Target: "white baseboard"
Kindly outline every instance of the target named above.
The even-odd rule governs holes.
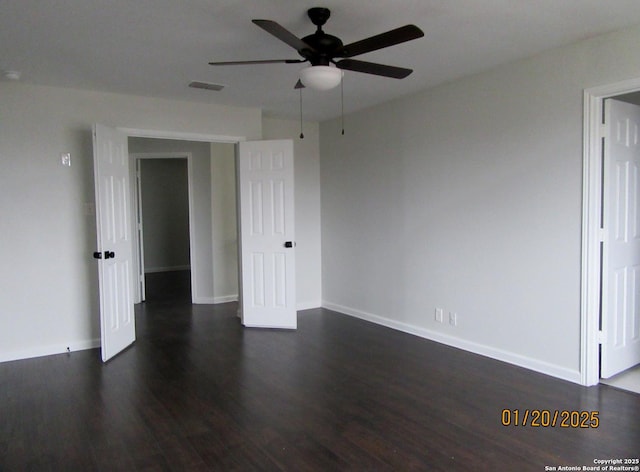
[[[301,302],[297,303],[296,308],[297,311],[307,310],[311,309],[320,308],[322,307],[322,302],[320,301],[313,301],[311,302]]]
[[[192,266],[188,265],[181,265],[181,266],[159,267],[155,267],[149,268],[145,267],[145,274],[150,273],[170,272],[175,271],[183,271],[190,270]]]
[[[94,339],[83,341],[73,342],[65,344],[43,346],[24,350],[0,353],[0,362],[4,362],[53,355],[77,351],[97,348],[101,346],[100,339]]]
[[[215,304],[227,303],[232,302],[237,302],[238,300],[238,294],[234,294],[230,295],[214,297],[213,302]]]
[[[230,295],[214,297],[195,297],[192,301],[193,304],[218,304],[232,302],[238,302],[238,295],[236,294],[234,295]]]
[[[525,356],[489,346],[480,344],[401,322],[330,302],[324,301],[322,305],[324,308],[377,324],[453,347],[511,364],[574,383],[581,384],[581,376],[579,371],[569,369]]]
[[[192,302],[195,304],[215,304],[233,302],[237,302],[239,298],[237,294],[235,295],[231,295],[215,297],[214,298],[208,297],[198,297]],[[296,305],[296,311],[308,310],[309,309],[321,308],[323,304],[319,301],[315,302],[301,302]]]

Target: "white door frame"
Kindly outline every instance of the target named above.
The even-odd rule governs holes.
[[[583,137],[583,203],[581,293],[581,333],[580,378],[582,384],[586,386],[598,384],[600,363],[599,355],[600,337],[599,317],[600,311],[601,243],[603,239],[603,231],[601,226],[603,178],[602,169],[603,151],[602,147],[604,104],[605,99],[640,90],[640,78],[587,89],[584,92]]]
[[[140,237],[144,228],[138,228],[138,224],[142,225],[142,204],[140,196],[141,189],[140,188],[141,182],[138,174],[140,167],[140,161],[144,159],[187,159],[188,181],[188,201],[189,225],[190,266],[195,268],[194,261],[194,253],[193,248],[195,247],[193,221],[193,186],[192,153],[188,152],[150,152],[146,153],[129,153],[130,163],[130,168],[133,172],[131,180],[131,192],[137,197],[131,201],[136,205],[132,214],[134,218],[133,226],[136,230],[133,237],[133,249],[136,271],[136,278],[142,277],[142,281],[137,279],[136,288],[134,295],[135,303],[139,303],[144,300],[144,260],[143,241]],[[195,292],[197,275],[196,271],[191,270],[191,301],[195,300],[196,296]]]

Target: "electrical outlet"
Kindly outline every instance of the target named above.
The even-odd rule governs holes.
[[[449,312],[449,324],[453,326],[457,326],[457,313],[455,312]]]
[[[436,308],[435,311],[435,321],[441,323],[443,323],[444,311],[442,308]]]

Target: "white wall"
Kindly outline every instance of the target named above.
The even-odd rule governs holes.
[[[0,361],[66,351],[68,345],[72,350],[98,345],[97,268],[91,255],[95,247],[95,216],[87,214],[86,205],[94,200],[91,125],[96,122],[111,126],[200,135],[243,136],[249,139],[260,139],[262,134],[261,110],[246,109],[158,99],[2,82],[0,88],[0,229]],[[70,168],[59,165],[62,152],[71,152],[72,164]]]
[[[321,306],[321,276],[322,272],[321,261],[321,243],[320,196],[320,164],[319,127],[317,123],[304,123],[304,139],[299,139],[300,125],[298,121],[263,118],[263,139],[292,139],[294,144],[295,209],[296,255],[296,280],[297,302],[298,309],[307,309]]]
[[[225,301],[238,300],[238,238],[236,192],[235,146],[230,144],[212,143],[210,149],[211,170],[212,246],[213,267],[214,275],[213,283],[214,297],[216,301]]]
[[[187,163],[187,158],[166,159],[140,159],[141,203],[144,228],[143,236],[144,244],[144,267],[145,273],[153,272],[189,269],[190,261],[188,180]]]
[[[552,51],[348,116],[345,137],[339,134],[340,120],[323,123],[320,128],[321,153],[323,297],[325,306],[564,378],[579,382],[582,179],[582,93],[585,88],[640,76],[640,29],[629,29]],[[436,306],[458,313],[457,327],[433,320]]]

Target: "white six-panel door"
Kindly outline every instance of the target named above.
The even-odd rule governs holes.
[[[640,155],[640,107],[614,100],[605,100],[605,112],[608,129],[605,147],[604,214],[605,229],[602,280],[603,286],[602,305],[603,309],[602,328],[605,338],[602,345],[601,376],[606,379],[640,362]]]
[[[97,250],[95,254],[99,268],[99,283],[102,360],[107,361],[135,341],[135,324],[133,303],[132,252],[130,219],[128,146],[126,135],[116,130],[100,125],[94,125],[94,165],[97,235]]]
[[[241,270],[242,275],[241,306],[242,323],[246,326],[295,329],[297,325],[295,290],[294,186],[293,159],[293,144],[291,140],[240,142],[239,147],[239,158]]]

